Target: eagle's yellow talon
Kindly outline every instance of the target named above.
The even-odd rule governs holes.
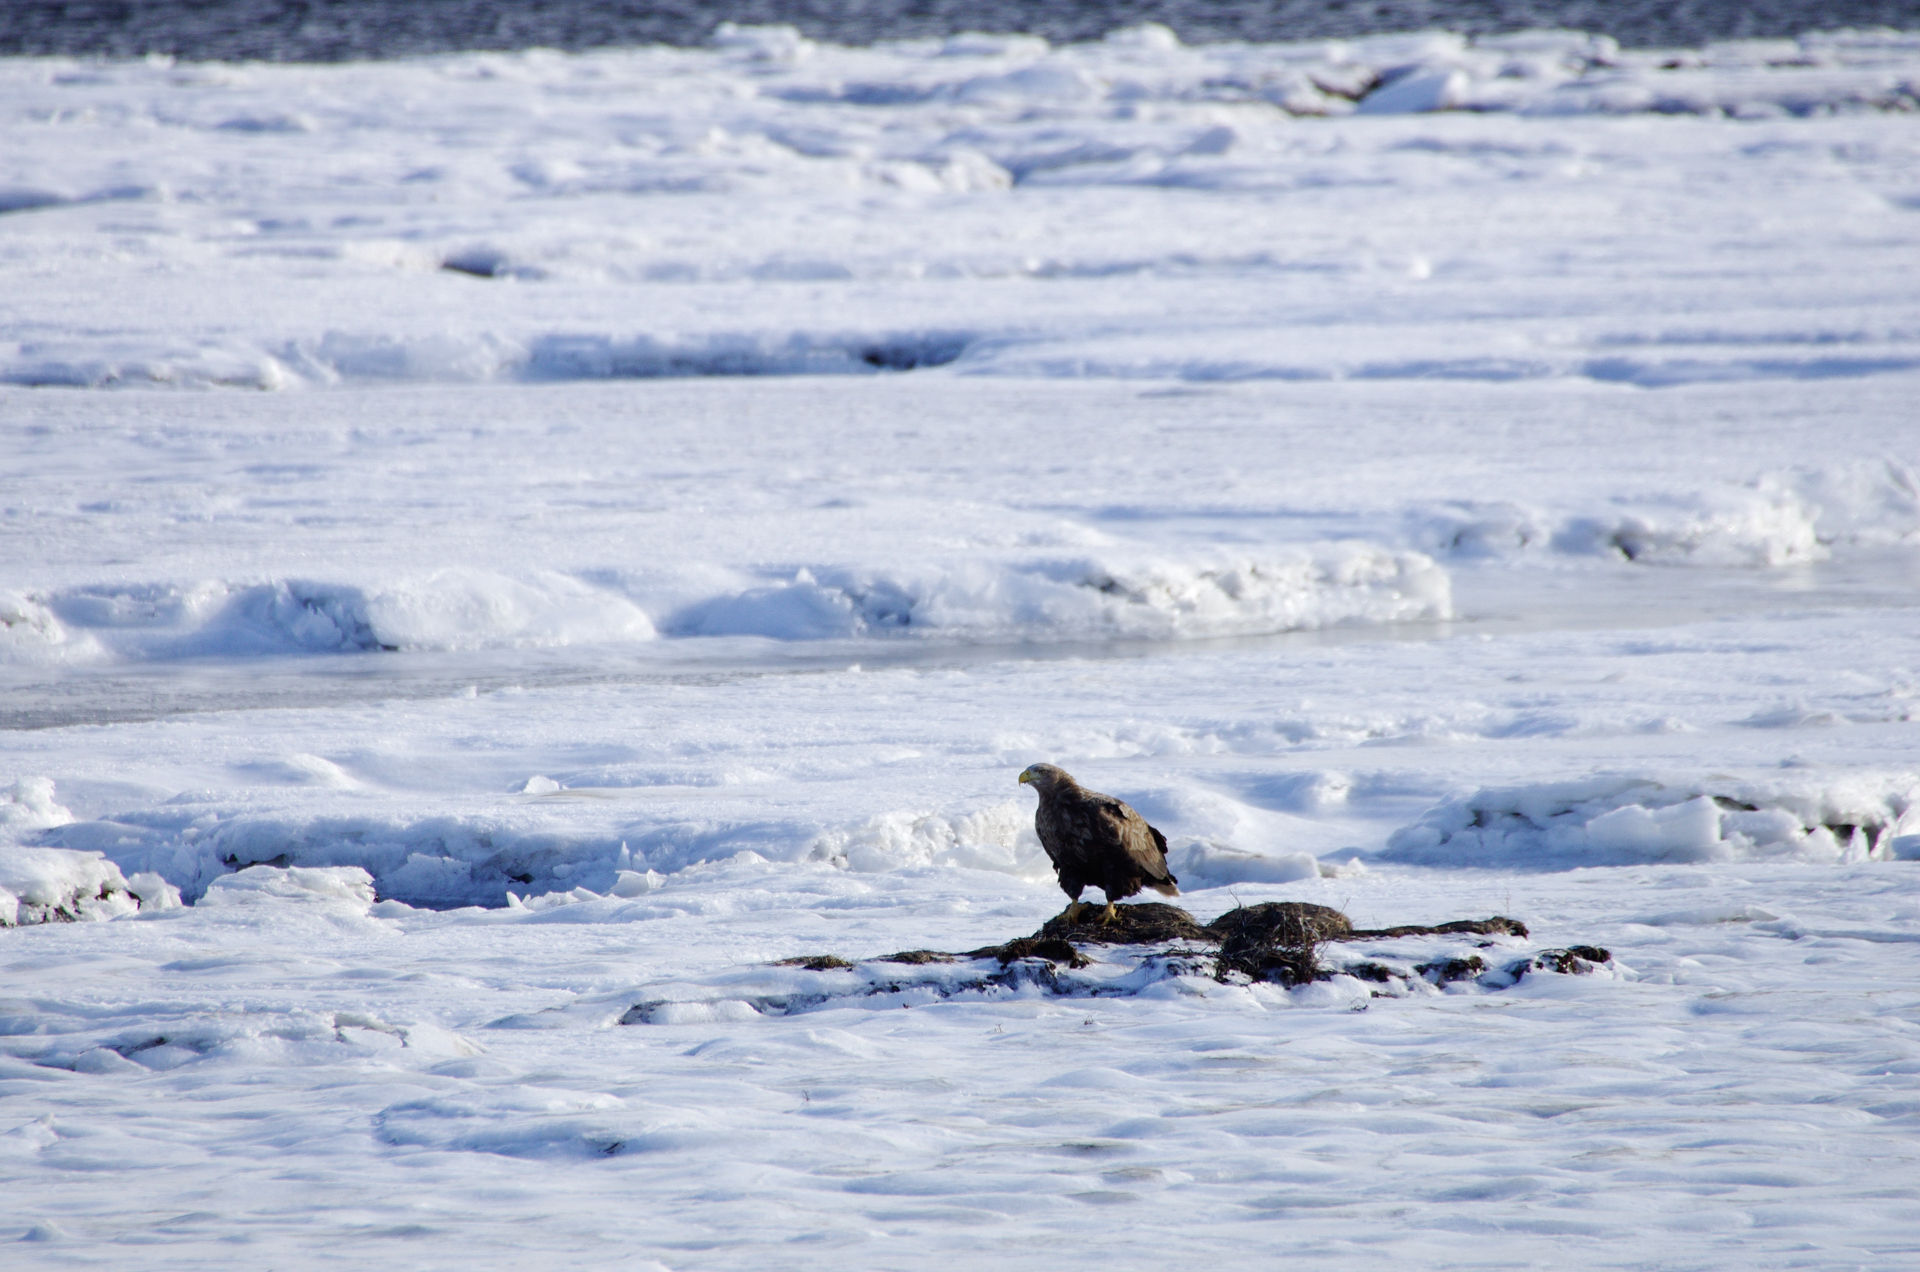
[[[1104,924],[1114,924],[1118,919],[1115,903],[1109,901],[1101,915],[1099,921]]]

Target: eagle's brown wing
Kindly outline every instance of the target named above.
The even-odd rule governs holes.
[[[1166,841],[1163,835],[1125,802],[1109,797],[1101,797],[1097,800],[1099,817],[1113,844],[1123,852],[1146,887],[1178,883],[1168,868],[1166,858]]]

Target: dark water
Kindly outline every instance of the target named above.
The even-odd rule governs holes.
[[[1920,0],[1376,0],[884,0],[341,0],[0,0],[0,54],[168,55],[197,60],[335,61],[463,50],[547,47],[573,50],[650,43],[701,45],[720,21],[793,24],[813,37],[850,44],[969,31],[1026,32],[1058,42],[1094,38],[1118,27],[1154,20],[1171,27],[1187,42],[1301,39],[1438,28],[1473,34],[1561,26],[1611,35],[1629,47],[1697,45],[1718,38],[1781,36],[1848,26],[1920,27]]]

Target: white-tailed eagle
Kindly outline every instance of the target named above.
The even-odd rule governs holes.
[[[1019,782],[1033,786],[1039,797],[1034,826],[1070,902],[1066,915],[1069,922],[1077,922],[1081,910],[1080,895],[1087,886],[1100,887],[1108,901],[1101,920],[1111,923],[1116,917],[1115,902],[1149,887],[1168,896],[1178,895],[1177,880],[1167,867],[1165,837],[1123,801],[1082,787],[1068,773],[1051,764],[1034,764],[1020,773]]]

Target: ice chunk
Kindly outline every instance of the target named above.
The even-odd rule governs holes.
[[[664,877],[650,868],[643,873],[630,870],[619,870],[609,895],[625,898],[632,898],[648,894],[658,889],[664,882]]]

